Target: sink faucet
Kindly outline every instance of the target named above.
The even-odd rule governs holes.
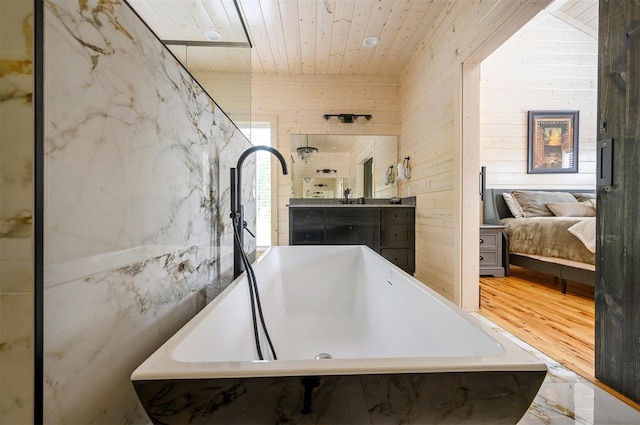
[[[351,190],[352,189],[348,188],[344,190],[344,203],[347,204],[349,203],[349,197],[348,199],[350,192],[351,194]]]
[[[243,219],[243,209],[241,193],[242,185],[242,166],[247,157],[252,153],[259,150],[263,150],[271,153],[278,158],[282,166],[283,174],[288,175],[287,166],[285,160],[281,153],[275,149],[269,146],[258,145],[249,148],[242,153],[238,160],[236,168],[230,168],[231,210],[231,215],[234,231],[238,233],[239,237],[239,247],[234,243],[233,255],[234,259],[234,279],[240,275],[244,269],[241,254],[239,250],[243,249],[243,231],[246,227],[247,223]]]

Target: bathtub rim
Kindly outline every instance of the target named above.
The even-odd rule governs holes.
[[[246,378],[261,377],[329,375],[433,373],[454,372],[511,371],[547,371],[546,364],[485,324],[406,272],[389,262],[389,266],[406,277],[415,285],[457,313],[466,321],[479,328],[502,346],[504,353],[487,356],[433,357],[338,358],[318,360],[314,359],[218,361],[214,362],[184,362],[173,358],[172,354],[175,349],[192,330],[199,325],[198,317],[204,317],[238,285],[246,283],[246,277],[244,273],[237,278],[214,299],[174,334],[131,373],[131,381],[187,379]],[[308,247],[275,246],[267,249],[253,264],[256,265],[268,258],[268,254],[273,250]],[[379,254],[365,246],[350,245],[350,247],[364,249],[383,259]]]

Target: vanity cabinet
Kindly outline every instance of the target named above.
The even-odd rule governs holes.
[[[366,245],[390,261],[410,274],[415,272],[415,210],[413,206],[399,207],[383,206],[369,207],[353,206],[311,207],[289,207],[289,236],[291,245]]]
[[[381,209],[381,245],[380,254],[388,260],[404,270],[412,274],[415,270],[415,208],[409,208],[401,209],[399,208]]]
[[[289,237],[291,245],[310,245],[323,244],[325,239],[324,213],[321,209],[311,208],[296,208],[289,211],[290,229],[290,233]],[[290,224],[296,223],[295,227]]]
[[[325,210],[325,240],[324,244],[343,245],[365,245],[378,252],[380,248],[379,213],[376,208],[350,208],[334,208]]]

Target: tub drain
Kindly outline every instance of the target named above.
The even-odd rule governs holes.
[[[332,358],[331,354],[322,352],[324,353],[320,353],[315,356],[315,359],[330,359]]]

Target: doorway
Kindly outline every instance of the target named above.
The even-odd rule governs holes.
[[[364,169],[364,173],[363,180],[364,184],[363,195],[366,198],[373,198],[373,157],[365,161],[363,169]]]
[[[478,186],[478,173],[482,165],[487,167],[486,186],[490,188],[517,189],[582,189],[595,186],[595,153],[596,141],[598,41],[597,27],[590,27],[591,21],[576,26],[578,16],[571,18],[569,9],[565,9],[566,1],[556,1],[525,24],[510,37],[486,55],[476,57],[463,64],[463,113],[463,123],[462,160],[465,166],[472,163],[477,167],[474,173],[463,174],[463,199],[472,199]],[[531,174],[527,173],[528,143],[527,113],[531,110],[551,110],[555,109],[580,109],[580,150],[587,153],[580,158],[579,173]],[[472,291],[478,279],[470,278],[463,283],[463,293]],[[525,322],[532,316],[522,312],[528,307],[524,303],[518,321]],[[545,277],[535,276],[524,269],[525,274],[544,284]],[[464,218],[463,226],[467,225],[468,234],[474,224]],[[507,293],[509,284],[495,284]],[[598,1],[594,0],[590,3],[597,11]],[[562,30],[562,38],[556,34]],[[567,78],[573,78],[569,86]],[[494,283],[504,278],[495,278]],[[531,323],[530,328],[538,327]],[[562,108],[554,107],[561,104]]]

